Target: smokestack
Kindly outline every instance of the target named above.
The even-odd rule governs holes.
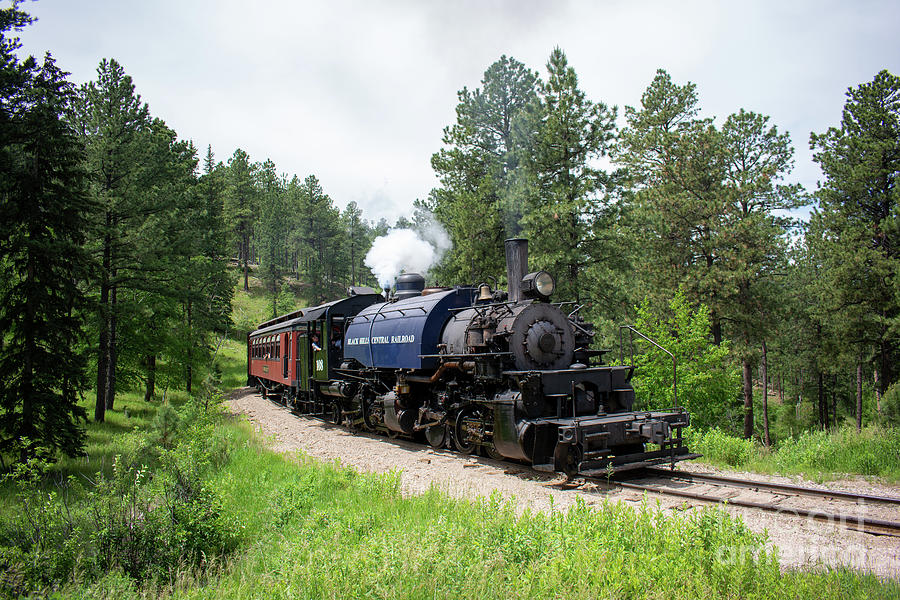
[[[528,239],[513,238],[505,240],[505,249],[507,269],[508,287],[508,300],[512,302],[518,302],[521,298],[521,292],[520,287],[523,277],[527,274],[528,264]]]

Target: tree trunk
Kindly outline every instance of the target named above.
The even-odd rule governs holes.
[[[833,374],[832,380],[831,393],[832,415],[832,423],[834,428],[837,428],[838,424],[837,403],[837,396],[836,392],[837,382],[837,376]]]
[[[244,272],[244,291],[249,291],[249,264],[249,240],[247,235],[245,233],[243,242]]]
[[[824,387],[824,376],[822,372],[818,370],[817,385],[818,406],[820,419],[820,424],[824,430],[828,430],[828,412],[825,400]]]
[[[783,375],[779,373],[778,380],[778,390],[780,403],[784,405],[784,382]]]
[[[722,327],[717,315],[714,312],[711,319],[712,320],[712,324],[711,328],[713,336],[714,344],[717,346],[721,345],[722,341]]]
[[[764,442],[767,447],[770,446],[769,424],[768,411],[768,376],[767,353],[767,346],[765,340],[762,343],[762,352],[761,363],[763,387],[763,413],[764,435]]]
[[[194,334],[192,328],[192,302],[188,301],[186,306],[187,326],[187,332],[189,337],[187,349],[186,364],[186,391],[189,395],[192,390],[192,367],[194,344]]]
[[[35,326],[37,318],[35,314],[35,308],[33,302],[27,302],[25,306],[26,314],[23,333],[25,350],[23,358],[23,379],[19,388],[21,395],[22,416],[21,425],[18,432],[20,444],[25,437],[33,444],[38,442],[38,437],[35,430],[34,402],[33,388],[35,377],[35,360],[37,352],[37,345],[35,339]],[[27,269],[26,286],[31,287],[35,278],[34,269],[34,258],[29,255]],[[22,444],[20,448],[20,458],[23,463],[28,459],[34,447],[29,444]]]
[[[862,363],[858,361],[857,366],[856,414],[856,419],[857,431],[861,433],[862,417]]]
[[[100,327],[98,348],[96,401],[95,406],[94,421],[99,423],[105,421],[105,413],[106,403],[105,399],[108,356],[108,318],[107,314],[108,308],[108,287],[104,281],[101,285],[101,291],[99,307],[100,317]]]
[[[879,375],[879,371],[876,367],[874,370],[874,384],[876,399],[876,410],[879,417],[882,413],[881,403],[882,391],[880,386]]]
[[[743,388],[744,402],[744,439],[751,439],[754,431],[753,412],[752,387],[752,375],[750,359],[745,357],[742,361]]]
[[[106,216],[107,232],[104,237],[103,260],[102,258],[99,310],[100,326],[97,361],[97,382],[94,420],[99,423],[105,421],[109,342],[108,332],[109,306],[109,275],[111,263],[111,236],[108,232],[111,226],[111,214],[107,211]]]
[[[113,285],[111,291],[111,297],[109,317],[109,332],[107,373],[105,398],[106,402],[106,410],[113,410],[116,388],[117,350],[117,286]],[[112,276],[115,277],[115,271]]]
[[[147,372],[146,387],[144,399],[147,402],[151,401],[155,394],[156,364],[156,355],[148,355],[146,358]]]

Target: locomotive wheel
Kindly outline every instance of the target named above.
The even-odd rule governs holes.
[[[566,454],[565,463],[563,466],[563,471],[569,479],[570,479],[576,476],[578,472],[578,467],[582,459],[582,451],[577,445],[570,445]]]
[[[335,424],[341,424],[342,420],[342,413],[341,408],[337,402],[333,402],[328,406],[326,414],[329,421]]]
[[[358,393],[357,397],[363,419],[363,428],[368,431],[377,431],[375,424],[372,420],[371,408],[367,399],[364,395]]]
[[[497,460],[503,460],[505,457],[501,454],[491,445],[484,445],[483,448],[485,456],[492,459]]]
[[[387,430],[387,435],[389,439],[396,439],[400,436],[400,432],[395,431],[390,429]]]
[[[467,407],[460,410],[457,414],[454,428],[453,429],[453,439],[456,450],[465,455],[471,454],[479,447],[475,441],[468,440],[468,434],[463,428],[465,419],[471,417],[477,416],[477,411],[473,408]]]
[[[438,448],[442,448],[446,445],[447,435],[447,428],[443,425],[436,425],[434,426],[430,426],[425,429],[425,437],[431,447]]]

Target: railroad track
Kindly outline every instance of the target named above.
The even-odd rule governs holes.
[[[641,473],[665,481],[662,486],[658,482],[640,483],[613,478],[609,483],[624,489],[629,489],[707,502],[718,503],[808,518],[875,535],[888,535],[900,537],[900,521],[891,520],[844,512],[832,512],[780,504],[785,498],[802,496],[820,498],[866,506],[875,505],[898,507],[897,516],[900,516],[900,498],[860,494],[835,490],[826,490],[793,485],[679,471],[647,468]],[[776,501],[765,502],[744,499],[692,489],[700,486],[711,486],[721,489],[745,489],[773,494]],[[688,488],[671,485],[679,482],[690,484]]]
[[[831,512],[730,497],[726,495],[713,495],[670,486],[666,487],[651,483],[637,483],[616,478],[578,477],[601,484],[706,502],[724,504],[807,518],[875,535],[887,535],[900,537],[900,521],[876,518],[852,514]],[[825,490],[787,484],[774,483],[707,474],[692,473],[684,471],[647,467],[639,471],[626,472],[626,476],[636,473],[670,481],[683,481],[698,485],[708,485],[724,488],[739,488],[768,492],[780,497],[805,496],[861,504],[877,504],[897,507],[900,518],[900,498],[851,493],[837,490]],[[311,417],[333,425],[329,419],[313,415]],[[468,456],[451,449],[443,450],[462,456]],[[501,459],[501,462],[523,466],[519,463],[512,463]]]

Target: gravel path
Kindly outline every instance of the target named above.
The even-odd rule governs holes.
[[[233,412],[243,414],[266,436],[271,436],[273,450],[284,453],[300,451],[326,461],[337,460],[363,471],[376,472],[401,471],[401,490],[408,495],[422,493],[432,485],[455,497],[486,496],[496,492],[515,501],[520,509],[547,511],[553,509],[566,510],[580,497],[589,505],[599,505],[606,499],[635,506],[643,500],[643,495],[633,491],[603,489],[592,482],[568,483],[561,477],[535,472],[528,467],[477,457],[467,457],[402,440],[390,440],[381,436],[362,433],[352,434],[345,429],[312,418],[298,417],[283,407],[262,398],[249,387],[232,392],[229,404]],[[779,549],[782,565],[786,568],[846,565],[884,577],[900,578],[900,537],[875,536],[793,516],[727,507],[728,512],[741,518],[754,531],[767,531],[772,545]],[[825,487],[900,497],[900,488],[875,484],[859,479],[829,482]],[[706,503],[685,502],[671,497],[655,496],[650,501],[657,502],[665,512],[689,512]],[[863,506],[853,513],[900,521],[900,511],[894,508]],[[808,507],[832,513],[836,510],[828,501],[807,499]],[[799,479],[746,474],[751,478],[814,485]],[[681,467],[700,472],[714,472],[707,466],[681,463]],[[730,549],[725,549],[722,554],[727,558]]]

